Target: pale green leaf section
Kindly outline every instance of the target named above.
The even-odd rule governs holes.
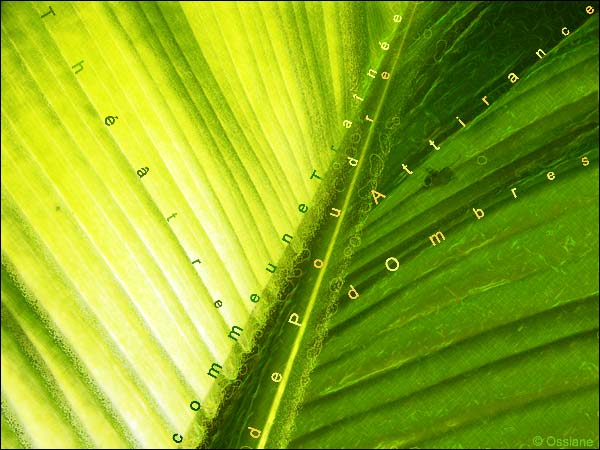
[[[224,365],[224,377],[234,377],[238,367],[227,358],[236,342],[226,337],[233,325],[244,327],[255,304],[249,301],[250,293],[260,293],[272,277],[265,269],[269,262],[277,264],[286,248],[280,236],[294,232],[302,218],[297,204],[309,203],[320,183],[309,178],[314,169],[322,175],[334,154],[329,149],[344,132],[334,113],[349,90],[340,74],[344,42],[334,29],[324,29],[325,18],[340,14],[339,6],[288,4],[73,2],[26,3],[2,2],[2,276],[16,287],[2,291],[3,308],[13,319],[14,327],[3,326],[2,368],[3,442],[38,446],[173,447],[172,433],[186,433],[197,415],[188,406],[193,399],[203,404],[202,413],[214,414],[216,404],[207,400],[215,381],[206,374],[213,362]],[[238,344],[249,347],[253,331],[248,328]],[[314,31],[324,30],[324,40],[314,42]],[[106,116],[119,116],[111,127],[104,124]],[[141,180],[136,171],[144,167],[151,169]],[[188,445],[203,432],[198,430],[185,441]],[[82,61],[83,70],[75,75],[73,67]],[[56,14],[42,18],[51,5]],[[315,66],[324,68],[322,73],[308,70]],[[44,415],[49,418],[43,426],[37,424]],[[24,353],[15,343],[31,348]]]

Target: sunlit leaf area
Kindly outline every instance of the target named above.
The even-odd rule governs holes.
[[[1,448],[598,448],[598,223],[599,43],[598,2],[564,1],[432,2],[29,2],[1,2]]]

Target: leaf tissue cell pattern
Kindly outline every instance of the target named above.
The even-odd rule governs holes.
[[[598,2],[2,2],[1,352],[2,448],[500,448],[598,447]]]

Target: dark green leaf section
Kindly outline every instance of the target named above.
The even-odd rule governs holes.
[[[543,21],[536,4],[491,3],[475,5],[455,5],[436,21],[432,44],[420,43],[419,55],[430,55],[435,45],[448,49],[420,64],[409,52],[399,70],[407,75],[386,99],[398,113],[381,133],[379,143],[393,145],[377,190],[387,195],[368,217],[360,247],[347,277],[362,295],[355,301],[342,298],[310,383],[290,447],[528,447],[536,435],[599,439],[597,430],[598,374],[598,262],[597,258],[598,188],[598,25],[580,4],[545,4]],[[389,257],[398,258],[399,270],[390,273],[384,264]],[[433,247],[428,237],[441,230],[447,239]],[[505,75],[515,71],[521,79],[513,86]],[[471,208],[482,208],[486,215],[478,221]],[[438,152],[427,144],[430,137],[442,148]],[[542,47],[547,54],[541,61],[534,52]],[[401,169],[402,162],[415,173],[411,176]],[[568,26],[569,37],[561,36],[561,27]],[[545,175],[552,170],[556,177],[552,182]],[[490,107],[479,100],[486,94]],[[463,129],[455,116],[468,124]],[[485,32],[493,24],[494,34]]]

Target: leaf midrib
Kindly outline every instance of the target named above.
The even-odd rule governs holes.
[[[306,327],[300,327],[285,368],[282,383],[277,392],[268,414],[265,427],[261,435],[257,448],[264,448],[268,440],[275,418],[277,412],[290,377],[291,370],[299,350],[302,339],[305,333]],[[354,171],[349,188],[345,196],[341,214],[327,248],[324,260],[326,265],[332,254],[350,201],[354,192],[354,187],[359,177],[360,171],[358,169]],[[320,272],[310,296],[305,314],[305,324],[309,321],[321,285],[326,272],[325,265]],[[408,24],[399,48],[393,60],[392,67],[395,67],[402,51],[407,34],[414,15],[414,4],[408,20]],[[363,161],[374,135],[374,126],[368,128],[367,138],[363,146],[360,154],[359,161]],[[374,121],[378,119],[391,83],[386,83],[381,96],[377,104],[377,108],[373,118]]]

